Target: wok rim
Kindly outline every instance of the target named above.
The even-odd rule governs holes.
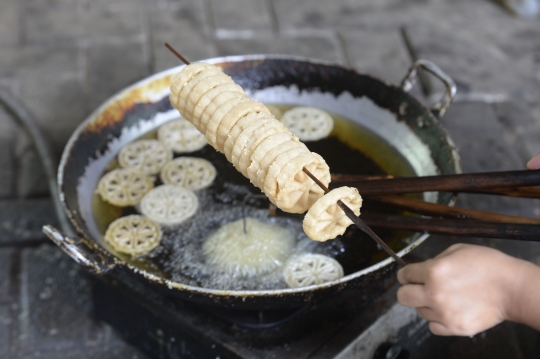
[[[122,89],[111,96],[87,116],[79,125],[71,135],[63,151],[59,165],[57,180],[62,206],[70,221],[80,235],[87,240],[95,244],[92,249],[100,251],[102,255],[109,256],[114,263],[127,268],[131,271],[144,277],[152,282],[165,285],[170,289],[193,292],[210,296],[229,297],[261,297],[303,293],[307,294],[317,290],[321,290],[347,283],[385,267],[396,261],[389,257],[359,271],[350,274],[339,279],[321,284],[297,288],[290,288],[266,290],[222,290],[194,286],[166,279],[130,264],[105,248],[94,238],[81,228],[87,226],[78,222],[67,203],[63,186],[64,171],[69,161],[69,157],[74,145],[83,131],[100,113],[124,94],[132,90],[163,77],[179,71],[187,65],[183,65],[164,70],[142,79]],[[450,145],[453,159],[455,164],[454,169],[456,173],[461,173],[461,159],[452,140],[440,122],[427,107],[399,87],[384,80],[331,61],[306,57],[274,54],[249,54],[231,56],[217,57],[200,60],[194,62],[206,62],[211,64],[244,62],[262,60],[289,60],[338,68],[352,73],[356,76],[365,76],[386,86],[403,92],[408,98],[418,106],[438,125],[445,135],[444,140]],[[424,232],[396,254],[401,258],[424,242],[431,234]],[[455,196],[450,200],[449,205],[453,205],[455,201]]]

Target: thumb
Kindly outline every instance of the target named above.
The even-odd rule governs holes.
[[[540,169],[540,153],[536,155],[535,155],[526,165],[529,170],[536,170]]]

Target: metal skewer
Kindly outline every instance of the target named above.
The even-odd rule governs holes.
[[[354,213],[351,209],[340,200],[337,201],[338,206],[342,209],[349,219],[361,230],[368,235],[378,243],[386,253],[390,255],[396,262],[402,266],[406,266],[406,262],[400,257],[374,232],[371,229],[368,225],[357,216]],[[303,172],[307,174],[315,183],[327,193],[329,192],[329,189],[317,178],[308,170],[305,168],[303,168]]]
[[[376,241],[396,262],[402,266],[406,265],[405,261],[401,258],[380,238],[358,217],[354,213],[353,211],[340,200],[338,200],[337,204],[353,222],[357,227]],[[327,193],[329,192],[329,189],[318,179],[310,172],[305,168],[302,170],[320,187]],[[191,63],[186,59],[169,44],[165,42],[165,46],[179,58],[183,62],[187,65]],[[245,215],[244,218],[244,231],[246,231],[245,224]]]

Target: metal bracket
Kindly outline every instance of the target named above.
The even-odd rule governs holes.
[[[419,69],[421,68],[430,73],[443,82],[445,86],[445,92],[441,100],[438,101],[432,108],[432,112],[437,116],[443,116],[446,110],[455,98],[456,92],[456,85],[454,81],[436,65],[432,62],[428,60],[420,59],[413,64],[404,78],[401,83],[401,89],[405,92],[409,92],[414,87]]]

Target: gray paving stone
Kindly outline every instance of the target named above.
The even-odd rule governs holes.
[[[44,79],[55,79],[76,78],[79,74],[79,50],[75,47],[68,47],[60,48],[56,47],[34,46],[15,47],[13,46],[0,46],[0,77],[15,77],[19,79],[33,79],[37,78]]]
[[[35,243],[41,241],[49,241],[46,236],[42,233],[42,227],[46,224],[52,224],[58,228],[58,222],[50,199],[33,199],[24,201],[12,200],[4,200],[0,201],[0,244],[3,246],[18,246]]]
[[[11,348],[10,338],[11,336],[11,326],[12,320],[10,311],[10,307],[7,305],[0,305],[0,358],[8,358],[10,354]]]
[[[189,61],[194,61],[216,56],[216,52],[214,42],[207,34],[207,30],[204,13],[204,8],[200,2],[188,2],[180,4],[173,9],[161,10],[151,10],[150,16],[152,35],[153,65],[153,73],[180,65],[181,63],[164,45],[165,41],[169,43],[185,56]]]
[[[338,63],[344,63],[343,55],[339,51],[336,41],[330,37],[295,37],[265,38],[250,39],[242,40],[238,39],[232,40],[222,40],[217,42],[218,49],[220,55],[266,54],[276,54],[293,55],[321,59]]]
[[[141,8],[145,5],[153,2],[155,6],[158,3],[163,3],[163,0],[150,1],[146,0],[91,0],[88,5],[92,9],[106,9],[114,11],[120,11],[128,9],[132,10],[136,8]]]
[[[35,44],[36,43],[59,44],[71,44],[82,38],[85,34],[85,30],[86,15],[75,10],[63,10],[61,11],[49,11],[27,12],[24,18],[24,25],[25,43]]]
[[[518,67],[526,71],[532,70],[534,59],[534,53],[538,51],[536,39],[540,36],[540,29],[537,25],[537,19],[528,19],[518,18],[509,14],[492,1],[463,1],[451,2],[441,1],[435,7],[440,9],[440,13],[448,14],[448,16],[437,16],[433,9],[431,18],[437,21],[431,21],[444,31],[453,32],[462,37],[467,37],[480,43],[496,46],[506,54],[512,61],[512,68]],[[426,14],[422,14],[424,18],[430,18]]]
[[[12,77],[0,77],[0,86],[9,91],[15,96],[20,96],[21,93],[20,88],[21,88],[20,81],[19,79]]]
[[[518,67],[525,71],[530,71],[534,73],[537,81],[540,81],[540,47],[538,44],[536,39],[540,38],[540,28],[538,26],[517,30],[512,31],[512,39],[499,39],[495,40],[498,46],[512,61],[513,66]],[[509,37],[507,33],[505,37]]]
[[[210,0],[213,22],[216,29],[216,36],[219,38],[244,37],[249,37],[256,33],[265,33],[270,34],[273,28],[271,15],[267,7],[267,3],[263,0]]]
[[[47,182],[43,180],[45,177],[45,172],[42,166],[41,161],[34,147],[30,142],[29,137],[24,134],[18,134],[17,139],[16,160],[18,169],[17,170],[15,179],[16,193],[16,198],[20,199],[24,199],[47,196],[49,195],[49,188]],[[58,155],[54,157],[58,159]]]
[[[56,10],[54,11],[70,9],[71,10],[76,10],[81,8],[84,2],[83,0],[24,0],[24,9],[28,12],[41,13],[39,12],[47,11]]]
[[[507,39],[506,35],[499,32],[502,28],[506,34],[512,34],[517,30],[523,28],[534,27],[534,20],[529,21],[511,16],[499,7],[489,1],[454,1],[450,2],[443,0],[415,1],[378,0],[361,1],[337,0],[330,2],[323,0],[301,0],[292,2],[285,0],[273,0],[277,16],[281,29],[298,28],[315,28],[326,27],[341,28],[398,27],[403,24],[413,24],[420,20],[427,21],[431,18],[442,27],[453,26],[453,32],[470,32],[470,36],[481,35],[487,35]]]
[[[15,183],[16,179],[15,156],[14,150],[15,146],[15,142],[14,138],[18,129],[13,121],[1,107],[0,109],[0,168],[2,169],[0,173],[0,199],[15,198]]]
[[[473,38],[451,33],[433,24],[418,23],[408,26],[409,33],[416,47],[420,57],[431,60],[441,67],[445,72],[457,82],[465,84],[471,92],[481,93],[502,94],[514,99],[532,101],[540,94],[540,84],[530,77],[520,72],[519,69],[508,66],[508,57],[495,46],[477,41]]]
[[[462,158],[464,172],[498,171],[520,169],[524,168],[524,161],[515,148],[511,137],[506,133],[505,128],[498,120],[498,116],[492,104],[477,102],[453,103],[441,121],[458,147]]]
[[[386,12],[394,5],[400,2],[396,0],[383,0],[379,1],[375,0],[363,1],[336,0],[332,1],[320,0],[301,0],[297,1],[277,0],[273,0],[277,18],[280,29],[285,30],[296,28],[311,28],[353,26],[362,25],[359,19],[363,16],[367,16],[377,11]]]
[[[51,145],[53,152],[58,159],[69,137],[75,129],[89,113],[90,109],[86,97],[85,91],[78,78],[58,79],[54,78],[48,79],[33,78],[35,79],[26,78],[21,81],[21,88],[23,101],[35,118],[36,122]]]
[[[529,73],[533,71],[537,77],[540,69],[536,55],[538,51],[535,39],[540,35],[536,20],[519,19],[510,15],[491,1],[382,1],[352,2],[345,0],[329,2],[322,0],[310,1],[306,0],[292,2],[284,0],[273,0],[280,29],[285,32],[300,29],[332,28],[347,31],[354,29],[369,30],[391,29],[396,30],[403,25],[412,26],[428,24],[450,37],[465,39],[479,46],[481,54],[487,46],[491,55],[495,60],[502,54],[513,60],[511,72],[518,68]],[[458,62],[464,60],[459,57],[474,55],[474,50],[457,47],[451,47],[452,57],[458,57]],[[475,62],[480,66],[485,62],[491,62],[489,54],[485,60]],[[434,36],[432,41],[444,44],[438,37]],[[506,72],[509,67],[504,66]],[[445,48],[450,49],[446,43]],[[427,36],[432,34],[428,31]]]
[[[142,44],[137,42],[125,43],[113,45],[109,44],[96,45],[89,48],[88,52],[86,93],[88,97],[90,109],[94,109],[111,96],[127,86],[149,75],[149,64],[145,56]]]
[[[0,251],[0,303],[5,302],[11,295],[11,269],[13,250],[11,249],[6,249],[2,248]]]
[[[132,6],[128,9],[124,11],[115,11],[104,9],[91,10],[83,13],[85,30],[84,37],[96,42],[109,42],[111,37],[124,41],[130,39],[138,39],[144,36],[146,19],[142,10]],[[132,3],[137,1],[133,0]]]
[[[494,104],[494,108],[500,121],[507,127],[509,134],[513,136],[515,147],[519,150],[521,155],[524,160],[530,159],[540,151],[540,106],[523,102],[514,102],[504,102]]]
[[[64,9],[53,11],[28,12],[24,19],[25,23],[25,27],[26,41],[31,44],[73,44],[80,40],[84,40],[110,42],[111,38],[119,40],[127,37],[131,38],[143,36],[144,27],[143,26],[144,17],[140,9],[131,9],[119,12],[106,9],[94,9],[86,11],[70,10]]]
[[[21,269],[22,274],[21,293],[21,314],[19,318],[21,352],[28,355],[40,352],[54,352],[58,355],[65,351],[80,350],[99,346],[103,338],[103,328],[99,323],[95,322],[85,314],[84,302],[89,300],[89,287],[84,276],[79,275],[77,264],[57,247],[52,245],[43,245],[37,248],[24,249],[22,256]]]
[[[15,145],[15,160],[17,169],[15,179],[16,199],[27,199],[33,197],[43,197],[49,195],[49,187],[47,181],[43,180],[46,176],[41,160],[29,136],[20,128],[14,139]],[[54,155],[54,159],[58,160],[60,154]],[[45,131],[42,131],[42,132],[45,137]]]
[[[19,43],[19,11],[18,2],[15,0],[4,0],[0,2],[0,44],[6,44],[13,45]]]
[[[275,0],[273,1],[280,29],[285,30],[293,28],[313,28],[330,27],[333,25],[341,23],[347,17],[354,17],[358,10],[365,7],[364,3],[369,3],[369,1],[355,2],[340,0],[330,2],[322,0],[303,0],[297,1]]]
[[[359,70],[398,85],[405,75],[411,63],[405,48],[398,29],[392,30],[375,30],[353,31],[345,31],[341,33],[343,37],[348,55],[352,66]]]

